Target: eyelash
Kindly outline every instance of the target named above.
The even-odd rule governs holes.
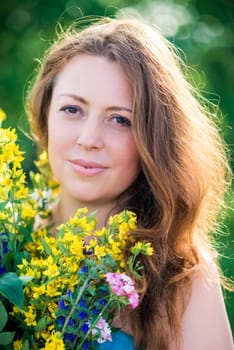
[[[131,121],[127,118],[123,116],[119,115],[116,115],[112,117],[112,120],[115,119],[117,124],[118,124],[124,127],[130,127],[131,125]]]
[[[83,109],[81,107],[70,105],[68,105],[63,107],[59,110],[62,111],[70,115],[76,115],[77,113],[81,114],[83,113]]]
[[[82,115],[84,112],[82,108],[78,106],[72,105],[66,105],[61,108],[60,111],[64,112],[70,116],[73,117],[73,116],[75,117],[78,115],[76,114]],[[112,115],[110,118],[110,120],[115,120],[115,122],[118,126],[125,127],[130,127],[131,125],[131,121],[126,117],[119,115]]]

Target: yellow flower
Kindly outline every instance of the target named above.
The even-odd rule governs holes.
[[[5,187],[9,192],[12,188],[13,184],[13,183],[12,179],[9,177],[5,177],[1,182],[1,186]]]
[[[40,262],[37,258],[37,260],[32,259],[30,263],[29,263],[24,259],[22,259],[22,264],[17,265],[18,268],[20,272],[21,277],[22,276],[27,276],[38,279],[41,277],[41,272],[36,269],[40,267]]]
[[[22,156],[23,152],[19,150],[19,146],[14,143],[6,143],[2,148],[2,157],[3,161],[11,163],[14,162],[15,164],[15,166],[20,166],[20,165],[24,158]]]
[[[58,296],[62,294],[61,291],[57,290],[59,289],[59,285],[58,285],[57,281],[53,281],[53,282],[48,283],[46,287],[46,290],[45,295],[49,296],[50,297]]]
[[[35,326],[37,325],[36,316],[36,312],[33,306],[29,306],[28,309],[28,311],[24,311],[25,319],[25,321],[26,325],[31,326]]]
[[[150,243],[147,243],[146,246],[147,246],[146,249],[146,255],[150,256],[154,254],[154,250]]]
[[[97,240],[95,239],[90,239],[89,243],[86,247],[88,251],[91,247],[92,248],[95,247],[97,244]]]
[[[25,269],[23,268],[28,267],[28,263],[26,259],[23,258],[22,260],[22,264],[17,265],[18,268],[21,269]]]
[[[57,240],[65,246],[69,247],[69,245],[77,238],[74,235],[70,230],[67,230],[63,237],[59,237],[59,240]],[[78,237],[77,237],[78,240],[80,238]]]
[[[130,251],[134,254],[142,253],[149,256],[153,255],[154,251],[153,247],[152,247],[151,243],[147,243],[139,241],[138,242],[137,241],[133,247],[131,247]]]
[[[12,170],[12,175],[14,178],[18,178],[18,181],[24,183],[26,182],[26,177],[24,173],[23,174],[23,169],[15,168],[15,166]]]
[[[4,145],[8,142],[15,142],[17,140],[17,136],[16,131],[15,129],[9,129],[11,128],[6,129],[2,129],[1,127],[0,132],[0,144]]]
[[[47,260],[48,267],[46,271],[43,272],[43,276],[44,275],[50,278],[50,277],[54,277],[58,275],[59,275],[59,271],[58,267],[55,263],[51,262],[52,258],[50,256]]]
[[[96,230],[94,235],[96,236],[94,237],[102,237],[107,236],[108,232],[108,230],[104,227],[98,230]]]
[[[73,241],[70,246],[70,251],[73,253],[71,254],[76,254],[78,259],[81,259],[79,258],[83,257],[83,241],[77,240],[78,241]]]
[[[66,270],[67,273],[72,274],[76,273],[79,267],[79,261],[75,255],[75,257],[73,256],[66,257],[62,256],[61,259],[61,264],[63,265],[63,269]],[[82,260],[83,256],[82,256],[78,258],[81,258]]]
[[[96,222],[97,221],[92,222],[88,222],[86,217],[84,217],[80,218],[76,216],[69,218],[69,225],[73,227],[77,227],[81,230],[85,231],[87,233],[91,231],[95,228]]]
[[[12,308],[12,310],[9,314],[14,316],[14,315],[18,314],[23,313],[23,311],[14,305]]]
[[[94,253],[97,258],[97,259],[101,259],[102,256],[103,258],[106,254],[106,248],[103,246],[99,246],[97,245],[94,249]]]
[[[45,293],[46,288],[45,285],[40,285],[42,286],[36,286],[31,288],[33,297],[35,299],[39,297],[40,295],[44,295]]]
[[[55,320],[56,318],[56,312],[58,308],[58,304],[54,302],[49,302],[48,304],[47,302],[47,307],[51,315]]]
[[[75,216],[77,216],[77,215],[81,217],[82,216],[88,213],[88,208],[86,207],[81,207],[83,208],[79,208],[76,213]]]
[[[52,254],[55,258],[57,256],[61,253],[60,252],[57,246],[55,244],[51,246],[50,246]]]
[[[3,212],[0,212],[0,220],[6,220],[7,218],[7,214]]]
[[[123,259],[122,248],[119,242],[115,242],[113,241],[110,248],[107,248],[107,252],[113,256],[116,261],[119,261]]]
[[[4,201],[7,199],[7,192],[5,188],[2,188],[0,185],[0,199]],[[0,181],[2,184],[1,178],[0,176]]]
[[[49,164],[48,161],[48,156],[46,151],[44,150],[39,156],[37,161],[35,163],[38,168],[42,167],[48,164]]]
[[[47,340],[44,348],[41,349],[43,350],[65,350],[65,346],[61,336],[60,332],[53,332],[52,334]]]
[[[27,188],[22,184],[18,183],[18,189],[15,193],[15,198],[18,199],[22,199],[27,198],[28,194],[28,188]]]
[[[46,330],[42,330],[41,332],[36,333],[36,338],[38,339],[42,338],[42,339],[46,340],[50,337],[52,332],[54,332],[55,326],[54,328],[54,324],[50,324],[52,325],[48,326]]]
[[[28,202],[23,202],[22,205],[22,217],[23,221],[25,219],[29,219],[35,217],[35,216],[37,212],[35,209],[33,209],[32,205]]]
[[[0,123],[6,119],[6,114],[0,107]]]
[[[21,340],[15,340],[13,343],[13,349],[16,350],[21,350],[23,346],[23,341]]]
[[[75,266],[75,264],[73,264],[74,268],[74,270],[70,272],[70,266],[68,271],[69,277],[64,276],[61,281],[61,288],[65,289],[64,288],[66,287],[66,289],[70,289],[73,293],[75,287],[78,283],[78,278],[77,271],[79,267],[80,266]]]
[[[128,212],[130,216],[130,218],[128,222],[129,226],[130,229],[133,230],[137,228],[137,217],[135,213],[131,212],[128,211]]]
[[[119,227],[119,231],[120,235],[123,235],[129,231],[129,227],[128,223],[124,222],[122,223],[121,223]]]

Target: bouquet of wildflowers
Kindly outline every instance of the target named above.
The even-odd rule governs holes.
[[[112,340],[113,322],[117,312],[123,308],[137,308],[139,297],[132,280],[126,273],[126,265],[129,272],[140,278],[139,270],[142,266],[136,261],[139,254],[151,255],[154,251],[148,242],[136,242],[129,236],[129,231],[136,229],[136,217],[134,213],[126,211],[109,218],[107,227],[96,229],[97,221],[94,213],[88,214],[87,208],[82,208],[64,224],[59,226],[55,237],[50,234],[51,226],[35,228],[35,217],[45,217],[49,215],[49,206],[57,194],[58,187],[49,174],[48,164],[44,153],[37,163],[41,173],[31,174],[32,189],[27,186],[25,175],[22,169],[23,154],[16,143],[17,139],[15,130],[0,128],[0,137],[0,274],[0,348],[17,350],[38,349],[50,350],[77,349],[96,349],[99,343]],[[127,244],[130,250],[128,261],[124,263],[123,248]],[[0,120],[4,118],[4,113],[0,109]]]

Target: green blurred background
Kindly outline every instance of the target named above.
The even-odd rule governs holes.
[[[113,16],[121,10],[133,15],[138,13],[159,27],[166,37],[185,53],[186,61],[192,70],[191,80],[200,90],[205,97],[219,106],[222,112],[221,128],[225,139],[232,153],[233,149],[234,133],[233,129],[234,115],[234,2],[230,0],[216,0],[210,1],[196,0],[93,0],[7,0],[0,3],[0,107],[4,109],[8,116],[6,125],[17,126],[21,147],[27,154],[24,166],[27,173],[33,166],[33,160],[35,156],[35,147],[24,135],[20,130],[27,128],[24,110],[24,99],[28,83],[33,76],[33,72],[36,66],[35,58],[42,57],[44,50],[48,47],[55,37],[55,30],[57,22],[66,25],[76,18],[89,15],[108,16]],[[230,208],[223,230],[223,235],[217,237],[220,247],[221,263],[226,276],[233,276],[234,268],[234,213]],[[225,300],[233,332],[234,334],[234,294],[226,293]]]

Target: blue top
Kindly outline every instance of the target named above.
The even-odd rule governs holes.
[[[98,350],[134,350],[134,344],[133,337],[121,331],[117,331],[112,333],[112,342],[108,341],[107,341],[104,343],[98,345]]]

